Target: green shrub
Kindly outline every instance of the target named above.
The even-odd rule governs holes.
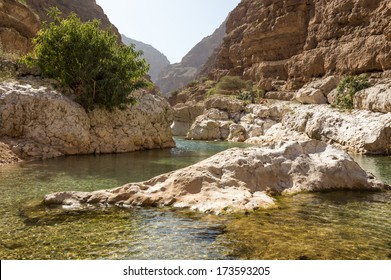
[[[194,87],[199,84],[199,81],[195,80],[191,81],[186,85],[187,88]]]
[[[207,95],[210,96],[215,94],[224,95],[236,95],[240,92],[244,90],[251,90],[251,81],[246,81],[241,78],[242,77],[234,76],[225,76],[220,79],[220,81],[215,85],[211,86],[211,87],[208,91]]]
[[[237,91],[248,88],[250,85],[251,87],[251,82],[243,80],[241,77],[237,76],[226,76],[222,77],[218,83],[217,82],[216,88],[221,91]]]
[[[261,99],[264,98],[265,92],[264,90],[253,87],[252,89],[248,90],[244,90],[238,93],[240,94],[237,95],[237,99],[248,102],[252,103],[256,103],[260,102]]]
[[[237,97],[237,99],[244,101],[247,101],[251,103],[255,103],[255,98],[256,100],[255,94],[254,92],[245,90],[245,91],[240,92]]]
[[[363,74],[358,76],[348,76],[343,78],[338,85],[337,90],[336,103],[336,107],[343,109],[353,109],[353,98],[355,94],[359,91],[369,87],[370,85],[367,75]]]
[[[68,86],[73,89],[76,95],[76,101],[89,110],[100,106],[110,110],[114,108],[125,108],[127,104],[133,104],[137,101],[129,94],[136,90],[148,86],[149,82],[144,79],[149,67],[139,52],[135,51],[133,47],[118,44],[117,37],[109,31],[100,30],[100,21],[95,20],[84,23],[74,14],[62,20],[58,9],[52,8],[48,14],[54,21],[45,25],[33,41],[34,51],[21,59],[23,62],[31,66],[37,66],[41,68],[43,75],[57,80],[62,85]]]

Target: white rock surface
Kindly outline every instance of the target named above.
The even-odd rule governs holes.
[[[202,212],[221,213],[243,211],[249,211],[260,208],[277,207],[278,203],[273,199],[272,194],[291,194],[310,191],[345,190],[378,190],[387,189],[391,187],[378,181],[370,174],[361,169],[357,163],[353,161],[347,153],[337,149],[320,141],[311,140],[302,142],[282,142],[266,147],[253,147],[245,149],[230,149],[189,167],[161,175],[144,182],[128,184],[116,189],[98,191],[90,193],[78,192],[65,192],[46,195],[44,199],[46,204],[74,205],[78,206],[83,203],[104,205],[111,204],[128,207],[133,206],[171,206],[179,208],[188,208]]]
[[[172,129],[172,134],[175,136],[185,136],[193,123],[197,117],[203,113],[204,107],[203,103],[195,103],[194,101],[190,101],[185,103],[179,103],[173,107],[174,113],[174,121],[171,127]]]
[[[125,110],[115,110],[111,112],[101,109],[97,109],[87,113],[81,106],[52,88],[51,86],[40,84],[34,87],[30,84],[18,82],[9,82],[0,84],[0,138],[9,145],[16,154],[29,158],[49,158],[64,155],[99,153],[108,153],[127,152],[144,149],[171,147],[175,145],[171,136],[171,131],[170,127],[173,117],[170,106],[162,97],[143,92],[137,93],[138,105],[130,106]]]
[[[290,104],[291,110],[283,116],[282,122],[274,126],[266,132],[264,136],[249,139],[247,142],[252,143],[267,143],[280,140],[293,140],[316,139],[332,144],[344,149],[355,153],[374,154],[391,154],[391,113],[383,114],[360,110],[354,110],[350,112],[346,112],[332,108],[326,105],[304,105]]]
[[[306,85],[296,93],[296,100],[304,104],[324,104],[328,103],[327,97],[330,92],[337,87],[339,80],[336,76],[330,76],[329,77],[322,79],[314,81]]]
[[[354,108],[368,110],[376,112],[388,113],[391,112],[391,81],[387,83],[378,84],[374,86],[361,91],[355,94],[353,101],[354,105]]]

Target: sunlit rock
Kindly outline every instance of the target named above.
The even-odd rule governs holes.
[[[267,146],[242,149],[236,148],[227,150],[191,166],[158,176],[144,182],[128,184],[118,188],[110,190],[96,191],[92,193],[69,192],[46,195],[43,201],[49,205],[68,205],[73,202],[78,203],[91,203],[103,205],[134,206],[169,206],[219,214],[221,213],[250,211],[260,208],[275,207],[279,205],[272,196],[278,194],[289,195],[301,192],[316,191],[345,190],[383,190],[391,187],[377,180],[373,175],[366,172],[345,152],[337,149],[320,141],[311,140],[302,142],[282,142]]]

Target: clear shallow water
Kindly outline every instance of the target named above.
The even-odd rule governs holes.
[[[296,196],[280,198],[281,209],[261,211],[248,215],[219,217],[169,209],[119,209],[115,208],[69,211],[58,209],[47,209],[39,204],[44,194],[64,190],[80,190],[87,191],[116,187],[128,182],[146,180],[156,175],[192,164],[220,151],[236,145],[227,143],[186,141],[177,138],[178,147],[173,149],[146,151],[127,154],[71,157],[0,167],[0,259],[7,259],[391,259],[391,193],[358,193],[348,192],[301,194]],[[363,167],[389,183],[391,179],[391,157],[355,157]]]

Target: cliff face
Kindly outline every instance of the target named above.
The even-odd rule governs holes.
[[[111,24],[101,7],[97,5],[95,0],[87,0],[81,1],[71,0],[67,1],[55,0],[26,0],[26,5],[22,4],[18,1],[12,0],[0,0],[0,47],[3,51],[11,53],[24,54],[31,50],[31,40],[37,33],[40,28],[40,22],[48,20],[47,11],[50,7],[58,7],[65,17],[74,11],[84,22],[95,18],[101,20],[102,28],[110,28],[119,37],[120,36],[116,27]]]
[[[10,53],[25,53],[29,51],[31,47],[30,43],[32,39],[38,31],[40,27],[40,23],[38,17],[27,7],[15,0],[0,0],[0,50]]]
[[[26,0],[27,5],[39,16],[41,20],[46,21],[50,19],[47,16],[47,10],[52,7],[58,7],[65,17],[72,12],[76,13],[83,21],[87,21],[93,19],[98,19],[102,22],[102,27],[107,28],[112,28],[113,32],[119,36],[118,29],[114,26],[111,23],[101,7],[97,4],[95,0],[85,0],[81,1],[75,0],[69,0],[65,1],[59,0]]]
[[[150,75],[152,81],[155,82],[158,78],[159,73],[166,67],[170,65],[170,63],[166,56],[162,53],[152,46],[136,40],[129,38],[128,39],[125,35],[121,35],[122,42],[126,45],[131,45],[131,44],[135,45],[135,49],[137,50],[141,50],[143,52],[143,56],[150,65],[149,75]]]
[[[350,73],[355,74],[366,72],[383,71],[391,69],[391,2],[387,0],[276,0],[243,0],[230,15],[227,24],[227,34],[213,64],[210,74],[215,77],[226,75],[238,75],[259,82],[260,86],[268,90],[273,88],[272,80],[289,80],[287,87],[296,88],[314,77],[320,77],[325,75]]]
[[[224,22],[213,34],[205,38],[186,54],[180,63],[173,64],[167,67],[160,73],[159,78],[155,83],[159,87],[163,94],[167,95],[174,90],[182,87],[191,81],[195,79],[200,72],[202,68],[211,56],[215,50],[217,48],[221,45],[226,29],[226,22]]]

